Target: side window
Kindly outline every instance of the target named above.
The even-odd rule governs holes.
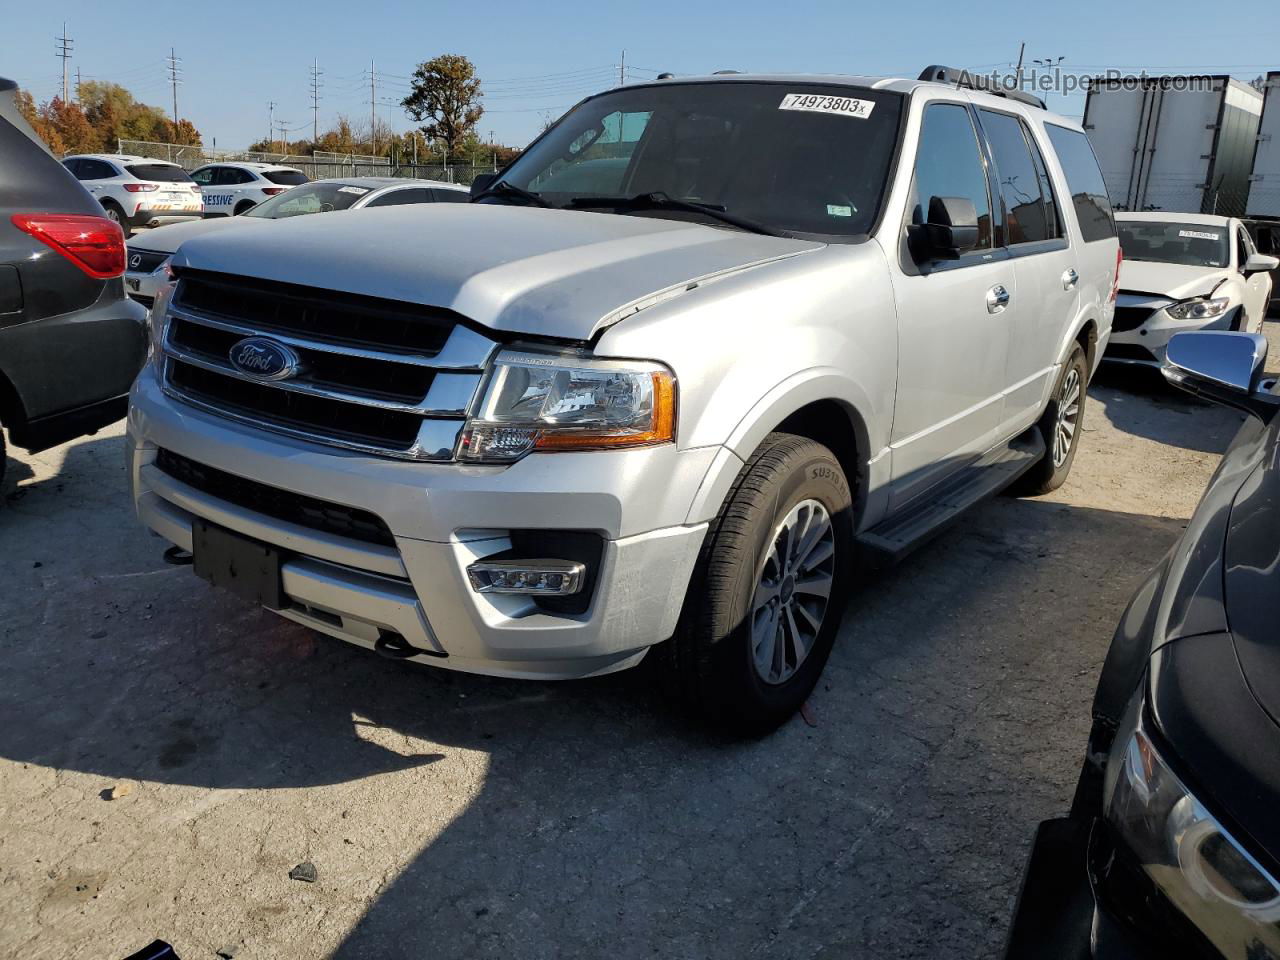
[[[192,180],[196,183],[202,186],[207,186],[212,184],[214,175],[217,169],[214,167],[205,167],[192,173]]]
[[[979,228],[978,249],[989,249],[992,245],[992,222],[987,173],[979,150],[977,136],[967,108],[961,105],[937,103],[927,106],[923,116],[915,167],[915,197],[911,221],[918,225],[926,222],[930,199],[934,197],[957,197],[970,199],[977,213]]]
[[[460,203],[467,203],[471,200],[468,192],[458,190],[440,189],[433,189],[430,191],[435,202]]]
[[[982,124],[992,149],[1005,211],[1006,223],[1006,244],[1011,245],[1041,242],[1059,237],[1056,212],[1052,208],[1052,191],[1044,192],[1049,186],[1043,163],[1037,151],[1033,160],[1033,146],[1023,123],[1015,116],[983,109],[979,111]]]
[[[117,175],[114,169],[107,163],[97,160],[81,159],[79,168],[78,177],[83,180],[97,180],[108,179]]]
[[[424,188],[414,188],[412,189],[399,189],[376,198],[368,203],[366,207],[378,207],[413,204],[430,202],[430,192]]]
[[[1116,237],[1116,229],[1111,205],[1096,157],[1084,133],[1053,124],[1045,124],[1049,139],[1064,172],[1084,242],[1091,242]]]
[[[82,179],[80,172],[80,165],[82,161],[78,159],[68,159],[61,162],[77,179]]]
[[[244,182],[244,176],[243,172],[235,168],[227,167],[217,167],[215,170],[212,182],[214,186],[229,186],[238,184]]]

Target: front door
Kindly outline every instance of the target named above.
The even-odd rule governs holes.
[[[893,271],[898,314],[899,371],[892,439],[892,479],[890,510],[896,509],[974,459],[995,441],[1005,384],[1010,325],[1020,313],[1013,264],[1006,252],[994,247],[992,209],[987,170],[967,105],[937,101],[924,107],[916,159],[911,221],[923,224],[932,196],[969,198],[979,216],[979,247],[955,260],[916,264],[904,257],[903,271]]]

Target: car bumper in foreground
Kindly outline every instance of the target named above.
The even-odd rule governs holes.
[[[690,503],[716,451],[664,449],[533,456],[506,468],[390,461],[296,442],[202,413],[164,394],[151,367],[135,383],[129,418],[129,463],[135,508],[143,523],[180,548],[190,549],[197,519],[276,547],[282,558],[282,616],[361,646],[373,648],[390,633],[418,650],[410,659],[435,666],[502,676],[560,680],[611,672],[638,663],[649,646],[672,636],[707,524],[686,522]],[[598,551],[588,574],[589,592],[577,610],[525,597],[475,593],[466,570],[475,560],[514,549],[518,536],[594,537]],[[156,460],[161,449],[223,476],[221,489],[184,478]],[[380,542],[343,532],[353,513],[382,522],[389,536]]]

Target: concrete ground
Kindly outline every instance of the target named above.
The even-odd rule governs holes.
[[[1084,440],[1068,484],[1042,500],[995,499],[887,576],[860,585],[810,714],[757,743],[726,742],[671,714],[638,673],[558,685],[494,680],[400,665],[316,635],[209,588],[188,570],[161,563],[162,543],[139,529],[128,507],[120,427],[38,455],[10,458],[0,518],[0,957],[112,960],[162,937],[184,958],[553,958],[816,958],[987,957],[999,951],[1036,821],[1066,811],[1083,749],[1094,682],[1116,621],[1141,576],[1177,537],[1241,417],[1173,393],[1152,377],[1105,373],[1091,389]],[[289,879],[300,862],[315,864],[315,883]]]

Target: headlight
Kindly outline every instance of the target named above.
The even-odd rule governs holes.
[[[1104,790],[1104,808],[1108,822],[1141,864],[1143,869],[1172,903],[1228,957],[1280,956],[1280,885],[1213,817],[1171,771],[1142,727],[1140,697],[1122,725],[1109,759]]]
[[[675,384],[673,374],[663,366],[649,362],[594,359],[565,355],[504,352],[496,359],[483,400],[466,427],[459,450],[459,459],[471,461],[511,462],[533,451],[557,451],[646,446],[675,440]]]
[[[1167,308],[1168,315],[1177,320],[1203,320],[1210,319],[1220,316],[1228,307],[1230,303],[1229,298],[1216,298],[1212,299],[1196,298],[1175,304]]]
[[[158,289],[155,299],[148,312],[148,319],[150,339],[149,354],[158,357],[162,355],[162,340],[167,320],[168,309],[176,284],[171,279]]]

